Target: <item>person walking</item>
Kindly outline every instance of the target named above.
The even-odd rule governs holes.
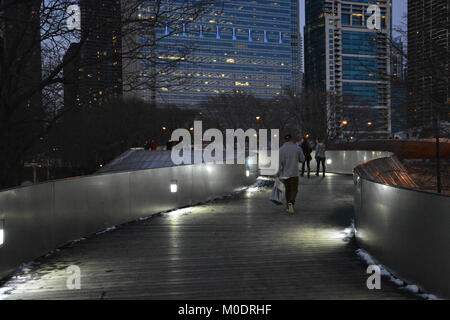
[[[319,176],[320,169],[320,165],[322,165],[323,173],[323,177],[327,176],[326,175],[326,167],[325,163],[326,159],[326,147],[324,143],[320,138],[319,140],[318,138],[315,152],[316,163],[317,161],[317,167],[316,176]]]
[[[304,177],[305,171],[305,165],[307,168],[308,172],[308,178],[310,178],[310,170],[311,172],[310,163],[312,159],[312,158],[311,154],[313,150],[308,136],[306,136],[302,141],[300,146],[302,149],[305,157],[305,161],[302,164],[302,171],[301,176]]]
[[[289,214],[294,214],[294,207],[298,191],[299,181],[299,163],[303,163],[305,161],[305,157],[303,152],[301,148],[293,142],[293,139],[291,135],[285,135],[285,144],[280,148],[279,155],[279,170],[277,175],[283,183],[285,187],[285,194],[286,198],[287,210]]]

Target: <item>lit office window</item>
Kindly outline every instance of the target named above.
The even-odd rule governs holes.
[[[279,44],[283,44],[283,33],[281,32],[279,32]]]
[[[264,31],[264,42],[267,43],[268,43],[268,33],[265,29]]]
[[[236,29],[236,27],[233,27],[233,34],[232,38],[233,40],[237,40]]]
[[[216,39],[221,39],[221,36],[220,27],[218,24],[216,27]]]
[[[248,29],[248,39],[249,41],[253,41],[253,33],[252,29]]]
[[[187,37],[185,36],[187,36],[187,31],[186,24],[183,24],[183,36]]]
[[[199,25],[199,36],[200,38],[204,38],[204,34],[203,25]]]
[[[169,35],[170,31],[170,29],[168,25],[166,23],[165,30],[164,34],[166,35]]]

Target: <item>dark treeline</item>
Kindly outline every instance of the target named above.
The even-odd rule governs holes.
[[[9,174],[10,180],[3,180],[2,187],[18,186],[25,181],[33,181],[32,170],[24,166],[30,164],[37,165],[39,173],[38,181],[95,173],[99,168],[130,148],[143,147],[147,141],[155,140],[163,148],[170,139],[172,132],[179,128],[190,129],[196,120],[203,120],[203,129],[216,128],[224,131],[228,129],[280,129],[280,135],[291,133],[299,139],[308,133],[314,138],[327,138],[327,127],[324,115],[326,95],[318,92],[307,92],[300,96],[295,95],[286,90],[283,94],[271,100],[264,100],[245,93],[224,94],[209,98],[195,108],[190,108],[171,105],[157,106],[138,99],[112,99],[105,103],[87,108],[78,108],[68,111],[53,124],[46,133],[36,140],[28,156],[18,160],[20,164],[15,171]]]

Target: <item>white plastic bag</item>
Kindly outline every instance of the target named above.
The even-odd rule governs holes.
[[[283,204],[285,200],[285,194],[284,196],[285,189],[284,184],[277,178],[276,177],[275,183],[270,196],[270,201],[271,201],[277,205],[283,205]]]

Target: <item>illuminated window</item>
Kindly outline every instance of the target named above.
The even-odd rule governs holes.
[[[216,39],[221,39],[220,27],[218,24],[216,27]]]
[[[283,33],[281,32],[279,32],[279,44],[283,44]]]
[[[236,33],[236,27],[233,27],[233,34],[232,38],[233,40],[237,40],[237,34],[236,36],[237,31]]]

